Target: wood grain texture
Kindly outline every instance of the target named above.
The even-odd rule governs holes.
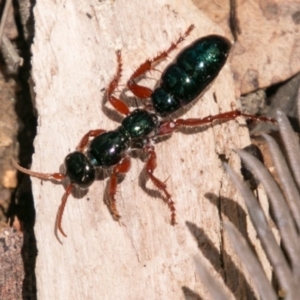
[[[242,280],[239,273],[229,276],[229,266],[233,266],[234,256],[223,232],[221,224],[223,211],[236,224],[245,225],[246,219],[228,204],[238,202],[243,205],[223,170],[219,156],[223,153],[235,168],[239,169],[239,161],[231,150],[249,145],[249,138],[242,119],[193,131],[193,135],[178,131],[169,139],[156,145],[158,164],[156,175],[166,181],[176,203],[178,226],[170,226],[170,212],[158,193],[147,191],[155,189],[149,180],[144,188],[141,172],[145,163],[138,159],[132,159],[132,169],[118,187],[117,204],[122,218],[120,223],[114,222],[103,200],[107,179],[96,181],[86,194],[70,196],[63,218],[63,227],[68,236],[59,243],[54,234],[55,217],[64,189],[62,185],[32,179],[36,211],[36,233],[38,252],[36,272],[37,279],[38,299],[184,299],[182,287],[187,287],[208,299],[205,290],[195,275],[194,255],[204,256],[214,266],[209,267],[217,277],[226,273],[228,290],[241,300],[249,291],[244,284],[235,285],[237,280]],[[202,14],[190,1],[166,0],[140,1],[136,0],[96,1],[67,0],[63,1],[38,1],[34,9],[35,21],[35,37],[32,49],[32,75],[35,83],[36,105],[39,116],[38,134],[36,138],[32,169],[44,172],[57,172],[67,154],[74,150],[80,139],[88,130],[99,128],[110,130],[118,126],[108,104],[103,105],[104,89],[116,71],[115,51],[121,48],[124,68],[122,85],[140,63],[165,49],[191,24],[195,24],[196,28],[183,44],[188,44],[198,37],[214,33],[222,34],[221,30]],[[212,86],[198,102],[186,113],[184,117],[202,117],[235,108],[234,88],[230,67],[227,63]],[[161,73],[153,71],[144,82],[153,88]],[[193,237],[186,225],[186,220],[198,226]],[[168,61],[163,62],[156,67],[160,70],[176,55],[175,51]],[[211,200],[204,196],[211,192]],[[217,102],[212,98],[215,92]]]

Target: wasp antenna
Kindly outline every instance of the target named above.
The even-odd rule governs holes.
[[[65,175],[60,173],[43,173],[32,171],[23,167],[18,164],[14,158],[11,158],[11,161],[15,168],[24,173],[30,176],[45,180],[48,180],[53,179],[57,181],[61,181],[61,179],[65,178]]]

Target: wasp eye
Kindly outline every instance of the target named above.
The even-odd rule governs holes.
[[[77,151],[71,153],[65,158],[66,176],[68,176],[71,182],[77,185],[78,185],[79,188],[86,189],[94,182],[95,178],[95,170],[87,158],[83,153]]]

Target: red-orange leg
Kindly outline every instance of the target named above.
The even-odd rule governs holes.
[[[145,169],[148,176],[156,187],[164,193],[165,197],[164,201],[166,202],[171,212],[171,224],[174,225],[176,224],[176,219],[175,206],[174,202],[171,198],[171,194],[168,192],[166,184],[153,175],[153,173],[157,166],[157,158],[155,150],[153,146],[152,146],[147,145],[144,149],[146,153],[148,153],[149,157],[146,163]]]
[[[171,46],[166,50],[162,52],[153,58],[147,60],[139,66],[135,72],[132,75],[128,81],[127,84],[128,89],[137,97],[141,99],[145,99],[150,97],[152,93],[152,91],[150,88],[136,84],[135,80],[142,75],[149,71],[154,69],[154,65],[160,61],[161,60],[167,58],[170,53],[177,48],[177,47],[191,32],[194,28],[194,25],[191,25],[185,32],[185,33],[178,38],[178,40],[171,44]]]
[[[59,230],[63,236],[67,237],[67,236],[63,230],[62,227],[62,218],[63,214],[66,204],[68,197],[72,191],[73,187],[73,185],[71,184],[69,184],[62,198],[61,203],[58,209],[56,220],[55,228],[55,232],[57,232],[57,230]]]
[[[95,137],[107,131],[102,129],[101,129],[97,129],[95,130],[91,130],[87,133],[85,134],[76,148],[77,151],[83,152],[83,151],[85,147],[88,143],[90,137]]]
[[[112,215],[115,220],[119,220],[121,216],[120,215],[117,209],[115,196],[117,191],[118,179],[118,175],[127,173],[130,169],[131,164],[130,159],[130,157],[125,157],[119,164],[114,167],[111,175],[108,187],[108,197],[109,203],[108,201],[107,205]]]
[[[159,129],[158,134],[159,135],[169,134],[173,132],[178,128],[182,126],[186,126],[190,127],[203,125],[210,124],[216,121],[224,122],[236,119],[236,118],[241,117],[254,121],[270,122],[276,124],[277,124],[276,120],[274,119],[262,116],[256,116],[244,113],[238,110],[235,110],[227,112],[211,116],[211,115],[204,118],[178,119],[174,121],[167,121],[162,123]]]
[[[121,77],[122,71],[122,63],[121,52],[117,50],[117,64],[118,64],[116,73],[109,85],[107,89],[107,98],[108,100],[115,109],[120,113],[124,115],[129,115],[130,111],[128,107],[124,102],[117,98],[113,96],[113,94],[118,86]]]

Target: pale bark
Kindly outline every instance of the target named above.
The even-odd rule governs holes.
[[[141,174],[144,164],[140,159],[132,159],[132,168],[118,187],[117,204],[122,218],[120,223],[113,220],[103,200],[107,179],[96,181],[86,194],[69,198],[63,218],[63,227],[68,236],[59,243],[54,234],[55,217],[64,190],[64,186],[32,179],[36,211],[36,233],[38,252],[36,271],[38,299],[184,299],[182,287],[187,287],[208,299],[205,289],[195,274],[194,256],[204,254],[217,270],[210,269],[216,275],[226,273],[227,285],[234,289],[235,296],[241,300],[247,293],[238,273],[228,274],[235,259],[223,233],[220,216],[224,210],[237,225],[245,226],[247,220],[227,201],[230,199],[244,205],[224,172],[219,155],[224,153],[232,166],[239,169],[239,160],[232,150],[250,144],[244,120],[240,119],[223,124],[192,131],[191,135],[179,131],[169,139],[156,145],[158,160],[156,175],[163,180],[167,179],[167,185],[176,203],[177,226],[170,226],[170,212],[162,200],[159,192],[152,193],[145,190]],[[36,138],[32,169],[43,172],[58,172],[65,156],[75,148],[81,138],[88,130],[99,128],[110,130],[117,127],[118,123],[104,113],[111,105],[103,104],[104,91],[116,70],[116,49],[122,49],[123,71],[122,85],[142,62],[167,48],[191,24],[195,24],[196,28],[179,49],[201,36],[213,33],[223,34],[221,30],[198,11],[191,1],[167,0],[141,1],[136,0],[98,1],[62,1],[37,1],[34,11],[35,21],[35,37],[32,49],[32,74],[35,85],[36,105],[39,116],[38,134]],[[236,108],[233,79],[227,63],[211,87],[183,117],[203,117]],[[186,220],[195,224],[204,231],[196,241],[185,224]],[[152,71],[146,83],[153,87],[161,73]],[[160,71],[177,54],[175,50],[168,60],[158,65]],[[216,198],[210,201],[204,194],[213,193]],[[146,182],[147,188],[154,189],[151,181]]]

